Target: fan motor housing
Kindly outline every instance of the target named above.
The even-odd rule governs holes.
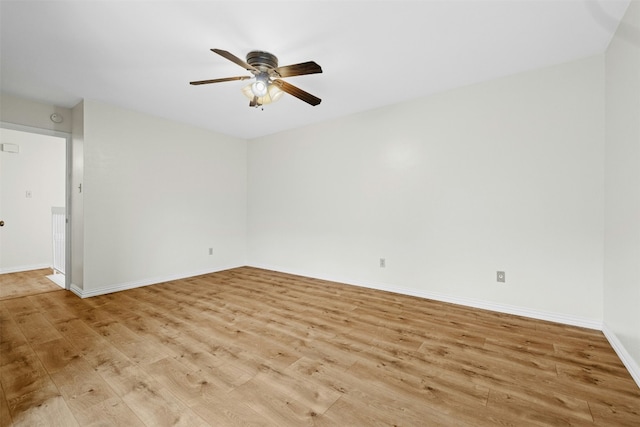
[[[276,56],[268,52],[262,51],[252,51],[247,54],[246,59],[247,63],[256,68],[262,71],[272,70],[278,67],[278,60]]]

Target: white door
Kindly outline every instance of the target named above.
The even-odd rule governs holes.
[[[65,206],[66,138],[0,128],[0,186],[0,221],[4,222],[0,230],[0,273],[22,271],[52,267],[52,248],[51,207],[56,206]]]

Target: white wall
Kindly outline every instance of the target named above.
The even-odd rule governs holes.
[[[640,2],[632,2],[606,54],[606,123],[605,212],[604,316],[605,332],[614,345],[619,345],[618,352],[640,386],[640,24]]]
[[[0,196],[2,200],[1,219],[5,221],[5,225],[1,230],[0,261],[0,272],[3,273],[50,267],[52,263],[52,234],[51,207],[56,206],[65,207],[65,190],[66,142],[65,138],[30,133],[2,128],[0,132],[0,143],[16,144],[19,148],[19,153],[0,152]]]
[[[245,265],[246,233],[246,141],[233,138],[155,117],[122,109],[85,99],[83,109],[84,180],[83,184],[84,250],[84,274],[81,294],[85,296],[238,266]],[[209,248],[213,248],[213,255],[209,255]]]
[[[603,230],[604,59],[602,55],[467,87],[409,102],[250,141],[248,152],[248,261],[250,265],[490,307],[596,327],[602,322]],[[496,270],[506,270],[507,284],[496,283]],[[386,258],[387,268],[379,268],[380,257]]]
[[[18,97],[5,93],[0,93],[0,121],[43,129],[70,133],[72,125],[72,115],[70,109],[43,103],[36,101]],[[62,117],[62,123],[55,123],[49,118],[55,113]]]

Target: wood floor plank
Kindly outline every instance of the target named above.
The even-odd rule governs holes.
[[[241,400],[261,417],[264,421],[266,425],[281,426],[312,426],[317,415],[312,409],[302,404],[295,399],[291,399],[290,397],[275,390],[269,385],[260,380],[255,381],[252,379],[232,391],[229,395],[231,398]]]
[[[135,388],[123,396],[122,399],[143,423],[148,426],[165,426],[188,427],[208,426],[209,424],[190,408],[185,405],[178,399],[166,390],[162,388],[152,388],[147,384],[140,382]]]
[[[119,397],[116,397],[102,401],[90,407],[82,407],[78,409],[74,409],[74,414],[80,425],[84,427],[87,426],[111,426],[142,427],[146,426],[142,422]]]
[[[592,369],[614,376],[627,379],[629,372],[619,363],[619,359],[615,351],[610,347],[602,347],[596,348],[593,344],[585,348],[584,342],[581,344],[564,341],[554,345],[555,352],[554,356],[556,361],[568,364],[574,363],[583,366],[587,366]]]
[[[223,427],[255,427],[268,425],[264,417],[261,416],[243,402],[226,395],[214,397],[209,396],[206,403],[199,403],[193,406],[193,410],[212,426]]]
[[[98,342],[105,343],[105,340],[86,323],[81,319],[77,318],[57,323],[52,325],[58,332],[61,336],[77,349],[81,349],[86,346],[89,346]]]
[[[30,343],[37,344],[61,338],[60,334],[57,331],[45,318],[44,316],[39,313],[30,313],[28,314],[22,314],[14,317],[15,321],[22,332]]]
[[[639,391],[627,378],[620,378],[596,371],[587,366],[579,366],[563,364],[558,364],[557,369],[560,382],[565,387],[569,386],[574,387],[576,391],[580,391],[590,402],[598,403],[606,405],[612,405],[616,402],[621,406],[626,406],[630,408],[635,408],[635,411],[640,412],[640,402],[638,401]],[[599,393],[598,391],[606,388],[607,394]]]
[[[15,298],[7,300],[0,301],[0,303],[7,312],[12,316],[18,316],[23,314],[38,313],[39,311],[38,306],[33,303],[32,300],[27,297],[23,297],[21,298]]]
[[[51,383],[51,378],[30,346],[26,345],[13,349],[12,353],[6,357],[5,362],[0,369],[0,383],[4,391],[6,399],[9,403],[15,399],[44,388]]]
[[[70,427],[79,426],[79,424],[69,408],[66,401],[52,384],[9,401],[10,410],[12,414],[13,426],[18,427]]]
[[[152,375],[157,379],[160,384],[183,402],[190,406],[194,406],[200,403],[204,404],[209,401],[215,401],[232,389],[227,386],[227,384],[219,380],[216,376],[200,370],[196,371],[192,370],[187,366],[172,358],[164,358],[145,367],[145,371]]]
[[[599,425],[603,425],[630,427],[638,427],[638,418],[640,418],[640,405],[628,405],[616,403],[611,403],[589,402],[589,406],[594,420],[594,424]]]
[[[38,270],[33,270],[16,273],[4,274],[0,274],[0,301],[17,298],[49,292],[61,291],[63,289],[45,276],[53,274],[51,269],[40,269]]]
[[[419,411],[407,407],[387,396],[379,398],[364,394],[356,396],[348,395],[340,398],[322,417],[318,417],[313,424],[319,427],[324,426],[328,427],[337,426],[377,426],[382,427],[406,425],[411,426],[420,426],[425,425],[439,427],[447,427],[452,425],[450,417],[430,409],[425,406]],[[461,427],[470,427],[474,426],[457,419],[455,425]]]
[[[272,390],[299,402],[303,405],[311,409],[312,412],[318,415],[324,413],[338,398],[342,396],[342,393],[332,388],[308,380],[307,376],[301,375],[294,371],[269,369],[259,373],[250,381],[255,382],[260,382]]]
[[[147,364],[152,363],[165,357],[171,353],[158,351],[158,348],[150,345],[147,339],[135,333],[121,323],[116,321],[108,321],[106,322],[99,322],[91,324],[93,329],[126,356],[135,363],[140,364]]]
[[[0,414],[7,413],[14,425],[37,425],[52,415],[70,425],[112,425],[319,426],[432,425],[436,426],[555,425],[613,426],[640,425],[640,391],[601,332],[331,282],[248,267],[244,267],[86,299],[64,291],[0,300],[0,385],[5,399],[0,393]]]
[[[14,320],[2,306],[0,301],[0,308],[2,312],[0,319],[0,356],[5,355],[13,354],[15,349],[28,345],[28,341]],[[0,367],[9,362],[13,359],[9,357],[0,357]]]
[[[70,408],[75,413],[84,413],[90,408],[103,403],[108,400],[116,397],[116,395],[109,385],[82,359],[75,359],[63,368],[50,375],[53,381]]]
[[[360,364],[353,367],[347,374],[321,362],[304,358],[297,362],[289,368],[308,376],[312,381],[316,381],[341,393],[341,397],[323,415],[315,420],[317,424],[323,420],[325,415],[336,425],[341,417],[351,420],[347,425],[377,425],[371,418],[371,413],[377,413],[384,408],[385,416],[380,418],[389,420],[387,425],[399,425],[407,423],[411,425],[421,425],[425,423],[429,425],[445,425],[447,420],[450,425],[453,420],[446,412],[446,406],[434,404],[413,390],[408,394],[389,383],[371,367],[365,367]],[[419,389],[434,396],[440,392],[437,388],[426,385]],[[343,412],[344,408],[353,406],[360,408],[361,413],[347,414]],[[486,397],[488,390],[480,390],[480,400],[476,399],[476,405]],[[463,425],[460,414],[454,421]],[[389,378],[396,378],[396,374],[392,374]],[[397,378],[403,378],[399,374]],[[421,420],[418,424],[415,420]],[[346,401],[350,403],[345,406]]]
[[[388,369],[388,365],[365,363],[356,363],[349,371],[360,378],[365,378],[372,388],[376,388],[393,395],[404,404],[419,412],[420,405],[426,405],[442,413],[456,412],[459,416],[466,415],[467,411],[475,413],[484,409],[488,395],[489,389],[472,388],[470,393],[465,393],[460,390],[455,391],[450,388],[441,387],[437,382],[430,378],[420,377],[404,373],[399,374],[397,370]]]
[[[0,426],[4,427],[12,424],[12,420],[7,400],[6,399],[2,385],[0,383]]]
[[[589,406],[585,400],[579,405],[573,405],[565,410],[560,409],[557,404],[553,405],[549,405],[549,400],[545,401],[531,398],[531,396],[523,397],[495,390],[491,390],[489,397],[488,406],[498,408],[503,415],[504,419],[516,424],[528,425],[544,427],[548,426],[569,425],[580,425],[586,423],[592,423],[593,421]]]
[[[34,305],[38,307],[38,311],[52,324],[77,318],[76,310],[74,310],[75,306],[68,304],[74,301],[69,298],[60,298],[64,295],[70,296],[66,291],[58,294],[47,293],[34,295],[29,299]]]
[[[37,355],[49,375],[51,375],[69,366],[74,361],[81,357],[80,351],[69,343],[66,339],[60,338],[41,343],[35,343],[31,346]]]

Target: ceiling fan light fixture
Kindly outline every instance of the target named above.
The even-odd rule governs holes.
[[[266,95],[267,93],[267,89],[268,87],[266,83],[260,80],[255,81],[251,86],[252,94],[258,97],[262,97]]]
[[[267,93],[270,82],[269,77],[266,73],[261,73],[256,76],[256,80],[251,86],[252,91],[254,96],[259,97],[264,97]]]
[[[254,96],[258,97],[257,98],[257,105],[264,105],[269,104],[275,102],[281,98],[284,93],[282,90],[273,84],[269,84],[267,88],[266,93],[262,96],[255,96],[253,90],[254,83],[246,86],[242,90],[243,94],[250,100],[254,100]]]
[[[272,54],[262,51],[252,51],[247,54],[246,62],[229,52],[221,49],[214,48],[210,50],[248,71],[254,76],[239,76],[195,81],[191,81],[190,85],[199,85],[235,81],[241,81],[255,78],[255,81],[241,90],[250,101],[248,106],[255,107],[277,101],[285,92],[313,106],[320,104],[321,99],[281,79],[282,78],[311,74],[322,73],[322,68],[313,61],[282,66],[278,66],[278,59]]]
[[[278,87],[272,84],[270,84],[268,90],[268,95],[271,100],[271,102],[275,102],[281,98],[283,96],[284,92]]]

